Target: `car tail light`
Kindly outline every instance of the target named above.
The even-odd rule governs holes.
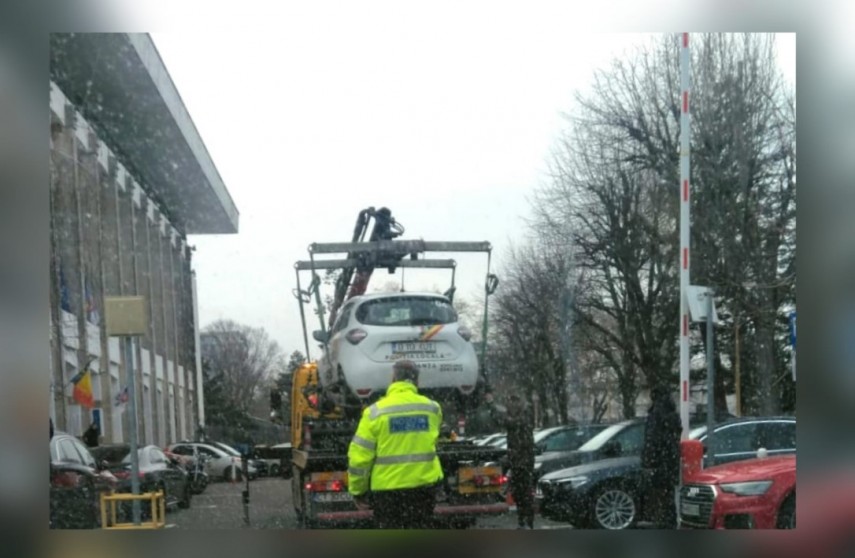
[[[373,390],[369,388],[365,388],[367,389],[356,389],[356,393],[359,397],[363,398],[367,397],[371,394]]]
[[[460,326],[457,331],[460,336],[467,342],[471,340],[472,334],[470,330],[465,326]]]
[[[346,334],[346,338],[351,344],[356,345],[362,341],[368,334],[367,332],[358,328],[356,328],[351,330]]]
[[[117,479],[122,480],[130,479],[131,475],[131,471],[127,470],[122,471],[117,471],[112,473]],[[144,479],[145,473],[141,471],[137,474],[140,479]]]
[[[507,482],[507,478],[503,475],[499,474],[500,475],[483,475],[474,477],[473,481],[475,485],[479,487],[492,486],[501,486]]]
[[[304,485],[305,490],[312,492],[340,492],[345,490],[345,483],[341,480],[331,480],[327,481],[314,481],[306,482]]]

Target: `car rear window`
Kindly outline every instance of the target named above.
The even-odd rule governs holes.
[[[356,312],[356,320],[365,325],[390,326],[410,326],[444,324],[457,322],[457,314],[449,301],[443,298],[421,297],[397,297],[379,298],[367,301],[360,305]]]

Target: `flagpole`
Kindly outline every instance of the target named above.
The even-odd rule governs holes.
[[[130,447],[131,469],[131,490],[133,495],[140,495],[138,446],[137,435],[137,416],[135,394],[135,385],[133,361],[132,336],[124,336],[125,352],[125,359],[128,382],[128,401],[130,416]],[[132,517],[134,525],[140,525],[141,521],[141,513],[140,500],[136,498],[132,500]]]

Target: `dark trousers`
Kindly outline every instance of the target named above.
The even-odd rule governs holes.
[[[676,529],[678,521],[675,500],[676,483],[671,475],[659,474],[648,469],[647,474],[646,507],[649,518],[661,529]]]
[[[517,509],[518,526],[524,526],[533,527],[534,517],[534,477],[533,472],[528,468],[517,468],[511,467],[511,475],[510,490]]]
[[[385,529],[426,529],[431,527],[433,514],[436,498],[436,488],[433,484],[429,486],[407,489],[376,491],[372,492],[372,506],[375,523],[378,528]]]

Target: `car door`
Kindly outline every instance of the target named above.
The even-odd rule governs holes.
[[[620,457],[640,455],[644,444],[644,431],[645,427],[644,423],[635,423],[629,425],[614,436],[613,440],[620,444],[620,450],[619,455]]]
[[[701,440],[708,449],[705,455],[704,463],[705,467],[756,457],[757,448],[754,447],[758,422],[743,422],[721,426],[715,429],[711,442],[706,436]]]

